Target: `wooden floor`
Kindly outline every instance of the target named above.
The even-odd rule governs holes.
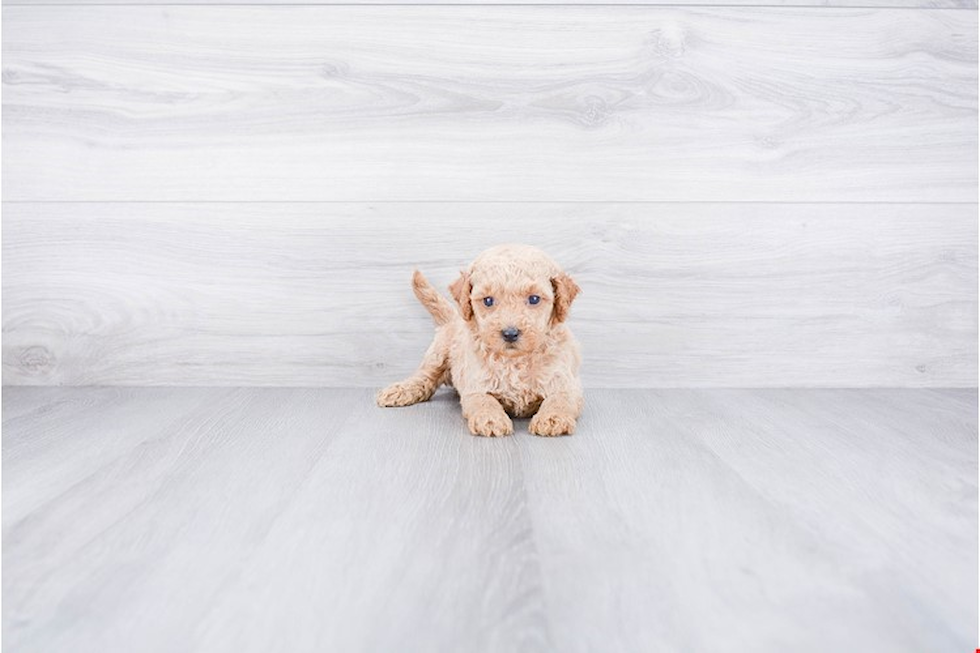
[[[467,435],[452,392],[408,409],[376,409],[370,390],[185,388],[5,388],[3,394],[3,635],[6,652],[299,651],[965,651],[974,649],[977,626],[977,398],[976,390],[592,390],[576,436],[554,439],[531,437],[520,420],[514,437],[488,440]]]

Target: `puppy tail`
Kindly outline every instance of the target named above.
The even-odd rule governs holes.
[[[457,313],[454,305],[437,291],[422,274],[419,270],[415,270],[413,277],[413,290],[417,298],[433,317],[437,326],[441,326],[451,321]]]

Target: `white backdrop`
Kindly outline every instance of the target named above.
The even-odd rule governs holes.
[[[583,288],[570,322],[583,344],[588,386],[976,386],[977,372],[977,4],[860,2],[863,8],[671,6],[151,6],[4,6],[3,382],[7,384],[379,386],[413,369],[432,330],[407,283],[415,266],[444,288],[474,254],[501,241],[540,244],[563,263]]]

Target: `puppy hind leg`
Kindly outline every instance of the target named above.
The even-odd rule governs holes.
[[[448,368],[448,337],[445,329],[440,329],[427,350],[416,372],[405,380],[392,384],[378,392],[375,400],[380,407],[395,407],[406,406],[429,400],[445,379]]]

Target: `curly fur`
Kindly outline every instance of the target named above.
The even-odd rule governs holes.
[[[537,435],[571,435],[584,403],[578,372],[580,361],[579,346],[564,322],[580,287],[543,251],[527,245],[501,245],[481,253],[450,287],[456,306],[434,289],[420,272],[413,273],[413,291],[435,320],[436,334],[415,374],[378,392],[377,401],[380,406],[405,406],[428,400],[442,383],[454,386],[459,394],[464,418],[475,435],[495,436],[513,433],[512,417],[532,417],[528,430]],[[506,342],[501,331],[513,327],[521,332],[516,342]],[[531,294],[541,297],[538,305],[529,304]],[[486,296],[494,299],[492,307],[484,306]]]

